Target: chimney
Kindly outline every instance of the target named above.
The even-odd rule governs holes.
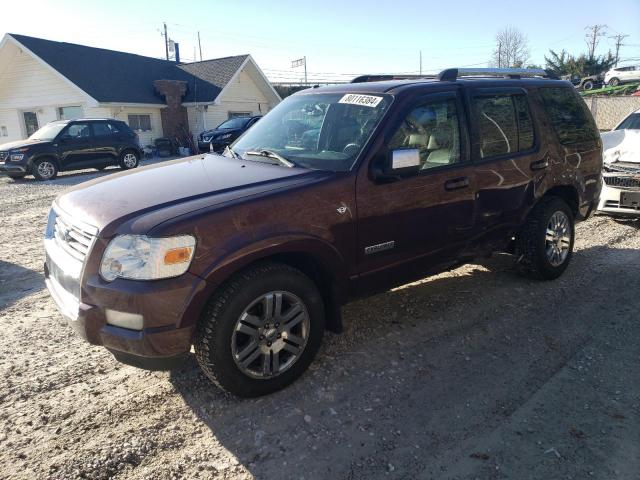
[[[179,43],[176,42],[175,45],[175,61],[176,63],[180,63],[180,56]]]

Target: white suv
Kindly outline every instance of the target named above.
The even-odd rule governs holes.
[[[623,67],[618,67],[611,69],[606,72],[604,79],[605,84],[612,86],[616,86],[625,83],[636,81],[640,81],[640,66],[627,66]]]

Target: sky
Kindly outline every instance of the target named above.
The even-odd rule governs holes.
[[[358,75],[368,73],[419,73],[421,52],[423,73],[434,73],[446,67],[486,66],[494,48],[496,32],[507,26],[515,27],[527,36],[531,53],[530,63],[544,65],[544,55],[551,49],[578,54],[586,51],[585,27],[594,24],[607,24],[607,36],[601,38],[596,54],[604,54],[614,47],[614,40],[607,37],[617,34],[627,34],[620,56],[624,63],[640,64],[640,0],[583,0],[579,1],[541,0],[530,2],[499,0],[490,2],[473,0],[443,1],[396,0],[386,2],[321,0],[317,1],[197,0],[168,1],[162,0],[83,0],[32,0],[28,2],[4,0],[0,15],[0,34],[15,33],[156,57],[164,57],[163,21],[167,23],[169,38],[179,42],[182,62],[200,59],[196,32],[200,32],[203,59],[250,53],[268,77],[275,82],[298,81],[304,77],[304,68],[291,68],[291,61],[306,56],[308,81],[347,81]]]

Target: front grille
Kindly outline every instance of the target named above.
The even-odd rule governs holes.
[[[8,156],[8,152],[4,151],[0,151],[0,162],[5,162]]]
[[[614,163],[606,164],[604,166],[605,171],[615,172],[632,173],[640,173],[640,165],[636,163],[631,163],[618,162]]]
[[[620,208],[620,204],[619,201],[607,200],[605,203],[605,208]]]
[[[629,188],[631,189],[640,188],[640,177],[622,176],[604,176],[604,180],[606,185],[614,187],[623,188]]]
[[[53,235],[58,246],[73,257],[83,263],[95,238],[95,233],[87,228],[74,223],[68,219],[57,214],[53,228]]]

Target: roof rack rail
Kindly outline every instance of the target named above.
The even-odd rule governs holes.
[[[557,75],[548,70],[529,68],[452,68],[441,71],[435,78],[440,81],[456,81],[459,76],[473,76],[498,77],[514,79],[518,79],[522,77],[540,77],[550,79],[558,79]]]
[[[367,74],[356,77],[349,83],[361,83],[382,81],[397,80],[408,80],[426,78],[433,78],[436,76],[416,75],[385,75]]]

